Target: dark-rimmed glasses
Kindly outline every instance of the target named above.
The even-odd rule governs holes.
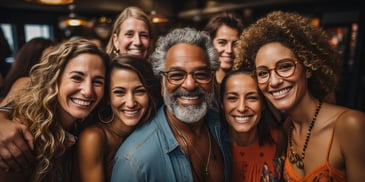
[[[209,69],[204,69],[202,70],[198,70],[187,73],[186,71],[182,70],[175,70],[165,71],[161,71],[160,74],[161,75],[166,77],[168,82],[175,85],[179,85],[183,83],[187,77],[188,74],[191,74],[193,79],[197,82],[201,84],[207,84],[211,82],[212,80],[213,75],[211,70]]]
[[[274,68],[269,69],[268,67],[264,66],[260,66],[255,69],[254,73],[257,79],[258,83],[262,84],[267,82],[270,78],[271,74],[271,71],[274,70],[277,75],[283,78],[285,78],[289,77],[293,75],[295,71],[296,65],[298,62],[291,59],[284,59],[286,60],[281,60],[277,62]]]

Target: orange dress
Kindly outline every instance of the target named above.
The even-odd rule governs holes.
[[[304,176],[304,177],[299,176],[296,172],[292,167],[288,158],[285,160],[284,173],[284,177],[285,181],[292,182],[309,182],[316,181],[320,182],[322,181],[341,182],[345,182],[346,180],[346,176],[345,172],[337,169],[331,165],[328,161],[334,133],[334,129],[333,128],[331,139],[330,139],[328,148],[327,153],[326,161],[320,165],[312,171]],[[337,116],[336,119],[338,118]]]
[[[282,176],[283,158],[275,157],[276,149],[276,144],[260,146],[258,143],[247,146],[239,146],[232,143],[232,182],[266,182],[279,181]],[[277,132],[273,132],[273,137],[277,142]]]

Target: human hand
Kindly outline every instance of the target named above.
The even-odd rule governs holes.
[[[33,137],[29,131],[28,131],[27,127],[19,123],[12,122],[6,118],[4,113],[0,112],[1,117],[0,118],[0,169],[6,171],[14,170],[19,171],[27,167],[34,160],[34,156],[32,152],[34,148],[33,141]]]

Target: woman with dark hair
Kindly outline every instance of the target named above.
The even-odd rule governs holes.
[[[212,17],[205,26],[204,31],[209,35],[214,46],[218,54],[219,64],[219,68],[214,72],[215,78],[214,76],[215,93],[218,98],[220,96],[219,87],[220,84],[225,75],[232,70],[232,65],[233,67],[235,57],[234,52],[234,48],[244,27],[241,18],[236,14],[229,12],[223,12]],[[212,107],[217,110],[219,109],[219,105],[218,100],[214,100]]]
[[[111,73],[109,77],[110,82],[107,88],[103,106],[99,111],[99,122],[83,130],[79,138],[78,147],[77,168],[80,168],[80,179],[76,180],[88,182],[93,181],[110,181],[113,164],[113,158],[118,148],[135,128],[150,120],[155,114],[161,100],[159,80],[154,75],[152,69],[151,64],[142,58],[129,55],[122,55],[114,58],[111,63]]]
[[[220,99],[223,116],[222,118],[228,128],[228,132],[230,137],[232,153],[232,180],[236,182],[251,181],[280,181],[282,177],[283,162],[285,157],[285,153],[286,141],[284,133],[280,130],[271,113],[261,92],[258,87],[255,79],[252,75],[252,72],[247,70],[237,70],[228,73],[222,81],[221,86],[221,95]]]
[[[208,33],[212,41],[212,42],[218,53],[220,63],[220,67],[218,69],[215,73],[215,77],[218,84],[220,84],[222,80],[227,72],[231,71],[235,59],[234,52],[234,48],[244,27],[241,17],[236,14],[229,12],[225,12],[216,15],[211,18],[203,30]]]

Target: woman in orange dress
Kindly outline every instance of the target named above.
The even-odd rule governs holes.
[[[276,123],[272,114],[266,105],[265,101],[257,85],[256,81],[252,76],[251,72],[243,70],[229,72],[221,83],[221,105],[231,141],[232,157],[232,181],[279,181],[282,177],[282,169],[285,150],[286,139]]]

